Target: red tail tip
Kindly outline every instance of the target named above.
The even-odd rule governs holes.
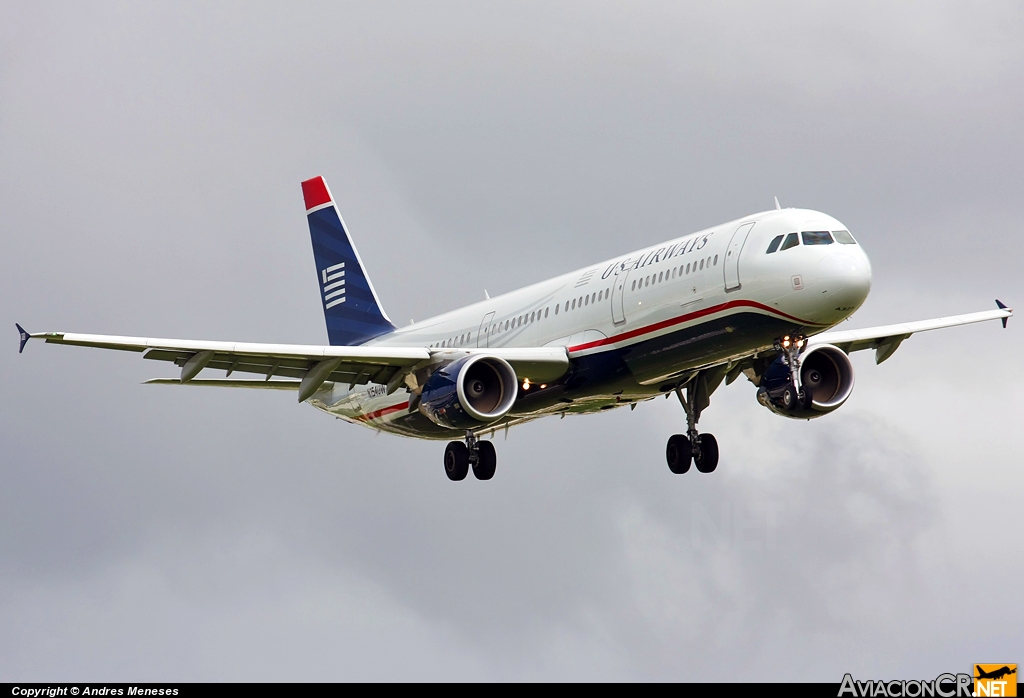
[[[318,206],[331,202],[331,198],[326,186],[323,177],[319,176],[302,182],[301,184],[305,203],[305,207],[307,211]]]

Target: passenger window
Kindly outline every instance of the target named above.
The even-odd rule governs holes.
[[[691,264],[687,263],[686,268],[686,274],[689,274],[690,272],[690,265]]]
[[[714,258],[713,264],[716,266],[717,266],[718,256],[719,255],[715,255]]]
[[[574,309],[576,308],[576,299],[573,299],[571,308]]]
[[[787,235],[785,240],[781,247],[781,251],[784,251],[793,247],[799,245],[799,237],[797,233],[791,233]]]
[[[584,305],[589,305],[590,296],[586,296],[583,300],[584,300]]]
[[[832,237],[828,231],[812,231],[808,232],[802,232],[803,244],[806,245],[827,245],[833,243]]]
[[[704,259],[700,260],[700,269],[703,270],[704,266]]]
[[[836,241],[840,244],[857,244],[852,235],[846,230],[837,230],[832,233]]]
[[[775,252],[779,247],[785,235],[778,235],[772,240],[767,249],[766,254],[771,254]]]
[[[662,281],[663,277],[663,273],[659,273],[658,276],[658,283],[660,283]]]
[[[635,291],[636,287],[636,281],[635,279],[632,283],[631,287],[631,291]]]
[[[549,307],[546,307],[544,312],[544,316],[546,319],[549,315]],[[556,307],[556,311],[557,313],[557,309]]]

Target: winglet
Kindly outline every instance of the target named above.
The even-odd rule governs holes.
[[[779,203],[777,196],[774,197],[775,209],[777,210],[781,210],[781,207]]]
[[[1012,314],[1013,309],[1008,307],[1000,301],[1001,300],[996,299],[996,303],[999,309],[1004,310],[1009,310]],[[1005,329],[1007,326],[1008,316],[1001,318],[1002,326]]]
[[[20,326],[20,324],[16,323],[16,327],[20,335],[20,339],[19,354],[22,353],[26,344],[31,337],[30,333],[29,333]]]

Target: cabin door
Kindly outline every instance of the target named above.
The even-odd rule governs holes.
[[[477,337],[477,346],[481,348],[485,348],[489,346],[489,336],[491,324],[495,314],[494,310],[484,317],[480,326]]]
[[[756,223],[744,223],[734,233],[727,249],[724,262],[725,292],[737,290],[741,288],[739,272],[739,262],[742,249],[750,231]]]
[[[624,298],[626,285],[630,270],[626,270],[624,273],[620,273],[614,277],[613,289],[611,300],[611,308],[613,323],[615,326],[625,323],[626,319],[624,311]]]

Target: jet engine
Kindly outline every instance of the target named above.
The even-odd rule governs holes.
[[[518,379],[514,370],[508,362],[498,357],[481,354],[473,354],[457,360],[435,371],[425,382],[419,405],[420,412],[438,425],[454,429],[469,429],[492,423],[504,417],[516,400],[518,389]]]
[[[854,386],[854,369],[847,354],[834,345],[820,344],[807,349],[800,357],[800,385],[798,390],[794,383],[790,367],[785,356],[781,355],[764,370],[757,393],[757,399],[764,406],[776,414],[796,419],[810,419],[822,416],[837,409],[849,398]]]

